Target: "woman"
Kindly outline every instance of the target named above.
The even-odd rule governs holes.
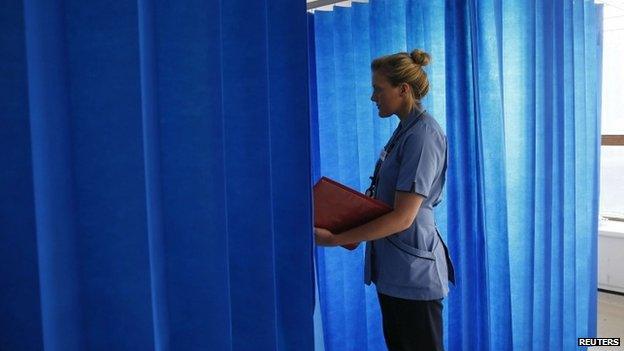
[[[370,188],[366,193],[394,207],[393,211],[368,223],[336,235],[323,228],[315,228],[316,244],[323,246],[334,246],[367,241],[365,261],[365,284],[375,283],[382,313],[384,337],[389,350],[443,350],[442,321],[442,300],[448,292],[448,281],[454,282],[453,269],[447,249],[436,228],[433,209],[439,202],[445,180],[447,157],[447,143],[445,134],[435,119],[422,108],[421,100],[429,91],[429,83],[424,68],[430,61],[430,56],[423,51],[415,50],[410,53],[399,53],[375,59],[371,64],[373,89],[371,100],[375,102],[382,118],[398,116],[400,123],[385,147],[377,163]]]

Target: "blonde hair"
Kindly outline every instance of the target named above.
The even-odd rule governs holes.
[[[420,104],[420,100],[425,97],[429,90],[429,82],[424,67],[429,64],[431,60],[431,56],[422,50],[416,49],[410,53],[402,52],[377,58],[372,61],[371,66],[371,71],[383,74],[393,86],[398,86],[403,83],[409,84],[412,91],[412,96],[416,104]]]

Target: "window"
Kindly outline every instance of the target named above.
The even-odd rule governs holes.
[[[624,55],[624,1],[604,1],[603,46],[601,132],[602,136],[601,151],[600,208],[601,217],[624,221],[624,78],[624,65],[621,60]]]

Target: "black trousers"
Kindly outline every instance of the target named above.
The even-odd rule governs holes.
[[[389,351],[443,351],[443,329],[442,312],[443,306],[441,300],[424,301],[403,299],[380,294],[378,294],[381,310],[383,322],[383,330],[386,343]]]

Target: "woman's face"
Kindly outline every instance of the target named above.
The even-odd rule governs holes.
[[[377,106],[379,115],[381,117],[389,117],[398,112],[402,107],[405,102],[403,97],[401,95],[401,88],[392,86],[386,77],[381,73],[375,71],[372,78],[373,94],[372,92],[371,100],[375,102]]]

